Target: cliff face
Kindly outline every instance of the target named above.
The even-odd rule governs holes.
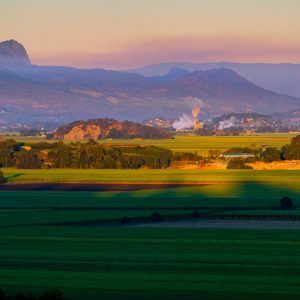
[[[77,121],[70,124],[65,125],[57,129],[53,135],[49,136],[50,139],[61,140],[77,140],[92,139],[96,140],[99,139],[112,138],[116,139],[127,138],[160,139],[165,138],[171,138],[170,134],[164,130],[147,126],[132,122],[127,121],[121,122],[111,119],[94,119],[96,120],[82,121]]]
[[[81,140],[90,138],[93,139],[97,140],[101,134],[101,130],[100,126],[94,125],[90,125],[84,126],[84,124],[82,124],[80,125],[74,126],[69,132],[63,135],[63,139],[66,140]]]

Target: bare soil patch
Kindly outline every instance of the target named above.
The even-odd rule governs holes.
[[[261,162],[257,162],[250,164],[249,165],[253,167],[254,170],[299,170],[300,168],[300,161],[298,160],[288,160],[286,161],[276,161],[269,163]]]

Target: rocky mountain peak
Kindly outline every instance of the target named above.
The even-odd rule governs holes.
[[[12,39],[6,41],[0,42],[0,63],[3,64],[30,64],[30,61],[27,53],[26,50],[23,45],[16,41]]]

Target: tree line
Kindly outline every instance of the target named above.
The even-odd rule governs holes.
[[[86,143],[77,142],[68,144],[61,142],[47,143],[49,142],[42,142],[26,145],[23,143],[19,143],[14,140],[7,140],[0,142],[0,167],[14,167],[22,169],[57,168],[78,168],[85,169],[89,168],[100,169],[138,169],[144,167],[152,169],[158,169],[167,168],[171,166],[172,161],[192,161],[197,162],[199,158],[198,154],[178,152],[173,152],[170,150],[154,146],[138,146],[134,145],[114,146],[99,145],[96,141],[90,140]]]

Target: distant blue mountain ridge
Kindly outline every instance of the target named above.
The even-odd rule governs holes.
[[[254,112],[267,114],[286,112],[300,108],[300,99],[296,97],[273,92],[257,85],[242,76],[231,68],[234,64],[222,63],[223,65],[206,64],[207,67],[202,70],[192,70],[186,66],[160,65],[158,69],[154,66],[128,72],[111,71],[98,68],[92,69],[81,69],[57,66],[52,67],[32,65],[25,49],[20,43],[12,40],[0,43],[0,122],[19,122],[28,123],[40,120],[62,123],[82,119],[107,117],[122,120],[140,121],[156,117],[175,118],[184,113],[190,114],[193,106],[200,98],[203,102],[202,111],[200,117],[204,119],[222,115],[226,113],[243,112]],[[288,77],[295,78],[293,74]]]

